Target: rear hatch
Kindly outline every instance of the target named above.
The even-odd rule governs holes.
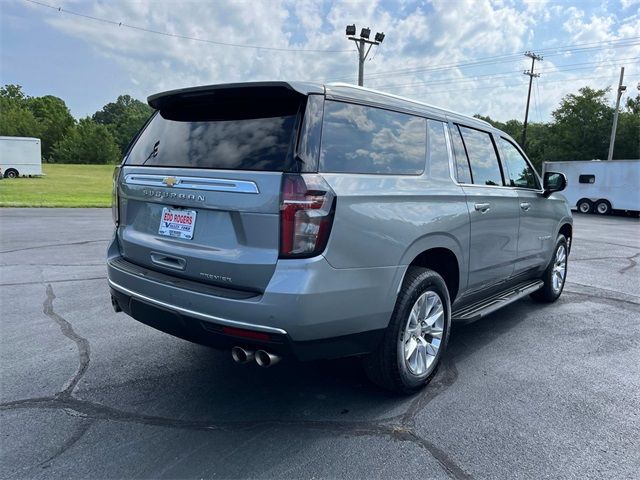
[[[294,154],[307,96],[284,84],[248,86],[221,87],[178,92],[150,98],[150,104],[158,109],[129,151],[119,175],[119,222],[118,233],[122,256],[132,263],[176,276],[209,284],[260,292],[265,289],[274,271],[279,255],[280,196],[283,172],[300,172],[312,168]]]

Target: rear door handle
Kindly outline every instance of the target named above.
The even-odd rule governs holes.
[[[476,211],[480,211],[481,213],[485,213],[489,211],[490,209],[490,203],[475,203],[474,206]]]
[[[520,204],[520,208],[524,211],[528,211],[530,208],[530,203],[526,202],[521,202]]]

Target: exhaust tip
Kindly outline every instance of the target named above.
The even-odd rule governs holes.
[[[242,364],[246,364],[254,359],[254,352],[250,350],[237,346],[232,348],[231,353],[232,359],[237,363]]]
[[[278,363],[282,358],[278,355],[267,352],[263,350],[258,350],[255,354],[255,358],[256,362],[260,367],[267,368],[273,366]]]
[[[116,299],[112,296],[111,297],[111,302],[114,312],[117,313],[122,312],[122,309]]]

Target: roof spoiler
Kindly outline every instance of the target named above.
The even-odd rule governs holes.
[[[192,100],[201,97],[214,97],[218,95],[245,95],[250,96],[258,94],[267,95],[275,97],[281,96],[302,95],[307,95],[311,93],[324,94],[324,87],[318,84],[299,82],[284,82],[272,81],[270,82],[258,82],[234,83],[210,85],[178,89],[159,93],[149,96],[147,100],[149,105],[156,110],[161,110],[176,103],[189,99]]]

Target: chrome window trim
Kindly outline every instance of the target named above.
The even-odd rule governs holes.
[[[514,188],[542,193],[544,193],[543,181],[529,159],[524,152],[517,143],[513,140],[504,136],[502,131],[500,134],[496,135],[498,140],[502,140],[506,141],[512,145],[518,151],[525,161],[526,164],[530,167],[538,181],[539,188],[534,188],[514,186],[507,186],[510,188]],[[500,163],[502,159],[501,149],[498,143],[496,141],[496,145],[498,149]],[[508,172],[508,165],[506,169]]]
[[[536,189],[507,185],[484,185],[464,183],[458,181],[455,173],[456,171],[455,159],[453,153],[449,128],[453,125],[455,128],[455,123],[448,121],[445,125],[446,129],[445,133],[449,142],[448,144],[448,148],[450,156],[450,168],[452,181],[457,185],[463,187],[499,188],[517,190],[522,190],[530,192],[544,193],[544,188]],[[528,158],[521,150],[520,152],[523,156],[540,181],[540,177],[535,169],[531,164]],[[502,162],[499,148],[496,144],[499,164],[502,168]],[[495,132],[486,132],[493,136]],[[497,135],[503,139],[502,134]]]
[[[253,324],[222,318],[181,307],[157,300],[130,290],[116,283],[109,279],[108,282],[111,287],[120,292],[147,303],[171,310],[206,321],[227,326],[271,333],[286,335],[288,333],[284,330],[279,328]]]
[[[149,174],[126,174],[124,180],[127,185],[138,185],[154,187],[165,187],[175,189],[182,189],[212,191],[218,191],[251,194],[259,194],[259,190],[257,185],[254,181],[214,178],[197,177]],[[178,181],[174,185],[170,187],[163,182],[167,177],[173,177]]]

